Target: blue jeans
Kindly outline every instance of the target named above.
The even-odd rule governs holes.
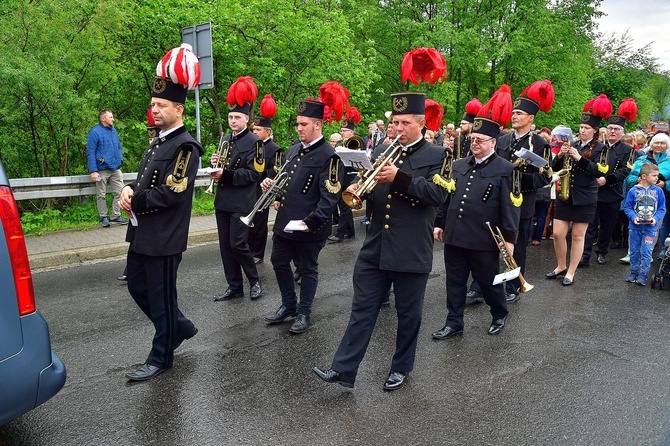
[[[634,228],[629,229],[630,266],[631,275],[639,276],[646,279],[651,265],[652,255],[657,228],[649,227],[649,225],[639,225]]]

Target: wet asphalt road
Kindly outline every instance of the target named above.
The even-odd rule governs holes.
[[[443,325],[446,314],[442,247],[436,246],[433,273],[428,285],[415,369],[404,389],[387,394],[381,390],[394,348],[396,318],[393,308],[383,309],[353,390],[321,382],[310,372],[313,365],[328,367],[347,322],[351,299],[351,271],[363,237],[326,247],[320,257],[320,282],[310,330],[298,336],[288,334],[289,323],[267,327],[261,317],[279,306],[278,291],[269,261],[259,267],[266,291],[262,299],[215,303],[210,298],[225,287],[218,249],[214,244],[187,250],[179,272],[180,307],[198,326],[200,333],[179,348],[174,369],[146,383],[128,384],[123,375],[144,362],[153,330],[116,278],[125,263],[120,259],[36,274],[34,279],[39,309],[50,324],[52,343],[69,370],[65,388],[45,405],[0,428],[0,445],[319,445],[452,445],[651,445],[670,444],[670,325],[670,292],[624,283],[628,268],[613,261],[624,253],[614,250],[609,264],[578,270],[574,287],[565,287],[542,276],[555,265],[550,241],[529,249],[527,280],[536,287],[513,306],[504,332],[495,338],[485,334],[491,318],[485,305],[467,307],[464,338],[434,342],[429,334]]]

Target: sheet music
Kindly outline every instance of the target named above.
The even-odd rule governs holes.
[[[373,167],[364,150],[358,150],[350,149],[343,147],[336,147],[335,150],[338,155],[346,167],[352,167],[357,170],[372,170]]]

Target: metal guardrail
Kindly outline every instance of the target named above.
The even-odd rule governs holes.
[[[92,195],[96,195],[96,184],[91,180],[90,175],[78,175],[76,176],[46,177],[10,179],[10,183],[16,200],[42,199]],[[210,185],[210,176],[206,174],[196,176],[195,187],[206,186]],[[123,173],[123,180],[125,184],[135,181],[137,177],[137,173]]]

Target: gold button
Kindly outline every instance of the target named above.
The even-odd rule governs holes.
[[[392,197],[392,196],[390,193],[387,197],[387,199],[391,199]]]
[[[389,229],[389,225],[387,224],[388,225],[384,225],[385,230],[386,229]]]
[[[390,215],[386,214],[385,217],[385,219],[390,219]]]
[[[386,209],[390,209],[391,208],[390,204],[387,204],[386,207]]]
[[[399,164],[403,164],[403,160],[399,160]]]

